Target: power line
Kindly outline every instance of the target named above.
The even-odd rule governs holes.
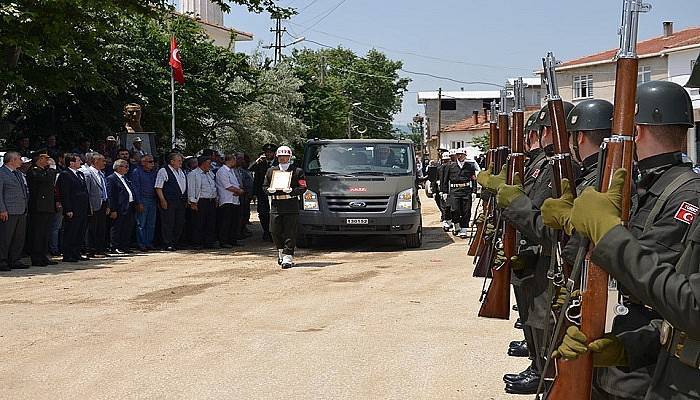
[[[325,14],[324,15],[305,30],[301,32],[301,34],[305,33],[305,32],[314,27],[324,20],[329,16],[343,4],[348,0],[342,0],[339,2]]]
[[[312,0],[310,3],[298,10],[298,13],[300,13],[304,11],[309,8],[319,0]]]

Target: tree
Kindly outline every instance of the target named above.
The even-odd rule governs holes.
[[[294,51],[289,59],[296,76],[304,82],[301,90],[304,95],[304,103],[300,117],[309,128],[307,133],[307,137],[334,138],[356,137],[362,132],[364,137],[379,138],[387,138],[393,136],[392,116],[401,109],[401,101],[410,79],[399,77],[398,72],[402,66],[402,62],[389,60],[383,53],[372,50],[364,57],[359,57],[350,50],[339,48],[333,49],[313,50],[307,49]]]
[[[487,134],[482,134],[484,135],[478,136],[473,138],[471,144],[478,148],[483,152],[485,152],[489,150],[489,138]]]

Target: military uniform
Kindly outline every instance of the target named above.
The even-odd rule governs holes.
[[[633,233],[619,226],[605,234],[592,253],[591,260],[605,269],[623,286],[643,303],[651,305],[665,320],[662,325],[657,320],[636,330],[618,335],[624,345],[629,367],[633,372],[656,364],[648,390],[645,395],[644,400],[700,399],[700,218],[696,218],[686,235],[681,247],[684,251],[675,266],[662,262],[657,254],[634,237]]]
[[[299,214],[301,197],[306,191],[306,185],[305,176],[303,170],[292,165],[286,170],[292,172],[292,176],[290,185],[291,191],[289,194],[279,190],[270,194],[271,202],[271,219],[270,224],[272,237],[280,256],[285,255],[293,256],[295,251],[298,219]],[[280,166],[278,165],[268,169],[263,186],[265,191],[269,193],[269,189],[272,178],[273,172],[281,170]]]
[[[455,161],[448,165],[444,170],[444,174],[445,188],[449,188],[448,202],[449,202],[452,214],[452,220],[454,224],[459,224],[460,230],[460,236],[466,235],[466,230],[469,224],[471,214],[473,183],[476,171],[473,165],[469,162],[465,160],[463,162]]]
[[[55,198],[54,187],[57,173],[55,169],[49,168],[42,168],[38,166],[34,166],[27,172],[26,179],[29,192],[29,242],[31,246],[31,261],[33,265],[43,265],[54,264],[47,257],[48,251],[49,233],[52,220],[55,214]]]

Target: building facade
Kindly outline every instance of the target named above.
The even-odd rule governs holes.
[[[217,5],[208,0],[180,0],[180,13],[194,17],[205,31],[215,45],[235,51],[235,43],[241,41],[253,41],[253,35],[249,33],[244,32],[228,27],[224,26],[224,14],[222,9]]]

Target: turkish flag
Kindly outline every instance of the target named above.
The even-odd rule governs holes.
[[[171,38],[170,49],[170,57],[169,64],[172,69],[174,80],[181,84],[185,83],[184,71],[180,57],[179,49],[177,47],[176,39],[174,36]]]

